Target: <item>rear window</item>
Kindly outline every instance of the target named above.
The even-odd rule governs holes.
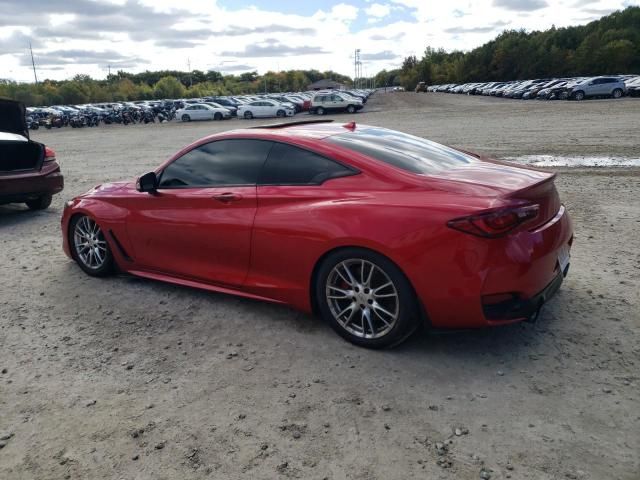
[[[366,155],[391,165],[416,174],[433,174],[468,164],[477,161],[474,157],[437,143],[422,138],[383,128],[358,128],[353,132],[340,134],[328,137],[326,141]]]

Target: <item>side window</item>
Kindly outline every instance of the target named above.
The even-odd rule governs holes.
[[[329,179],[354,174],[354,171],[336,162],[309,151],[290,145],[279,143],[275,143],[269,154],[267,161],[264,166],[258,182],[261,185],[315,185],[320,184]]]
[[[196,147],[174,161],[165,168],[160,177],[159,188],[182,188],[211,187],[229,185],[255,185],[260,171],[271,148],[272,142],[259,140],[241,139],[215,141]]]
[[[321,103],[325,101],[325,96],[321,95],[319,95],[315,97],[315,101],[319,103]]]

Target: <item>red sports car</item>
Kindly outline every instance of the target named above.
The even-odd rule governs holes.
[[[67,203],[62,220],[64,250],[87,274],[101,276],[117,270],[153,279],[292,305],[307,312],[319,312],[340,335],[357,345],[375,348],[392,346],[406,339],[421,323],[436,328],[463,328],[491,326],[535,318],[543,303],[557,291],[567,272],[573,235],[570,220],[554,186],[554,174],[505,164],[392,130],[372,126],[314,121],[274,125],[233,131],[207,137],[181,150],[158,168],[134,181],[100,185]]]

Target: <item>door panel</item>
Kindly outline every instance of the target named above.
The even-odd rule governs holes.
[[[249,267],[251,232],[256,211],[256,186],[240,187],[190,188],[161,189],[154,195],[141,193],[132,199],[131,213],[127,223],[128,233],[134,247],[134,259],[141,267],[224,285],[239,286],[243,284]]]

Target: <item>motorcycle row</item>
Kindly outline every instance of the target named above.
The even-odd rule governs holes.
[[[41,127],[48,129],[65,127],[69,126],[73,128],[96,127],[102,123],[106,125],[115,124],[127,125],[139,123],[163,123],[175,119],[176,108],[172,105],[158,105],[144,109],[131,107],[116,107],[109,109],[56,110],[51,108],[43,109],[30,109],[27,113],[27,125],[29,129],[36,130]]]

